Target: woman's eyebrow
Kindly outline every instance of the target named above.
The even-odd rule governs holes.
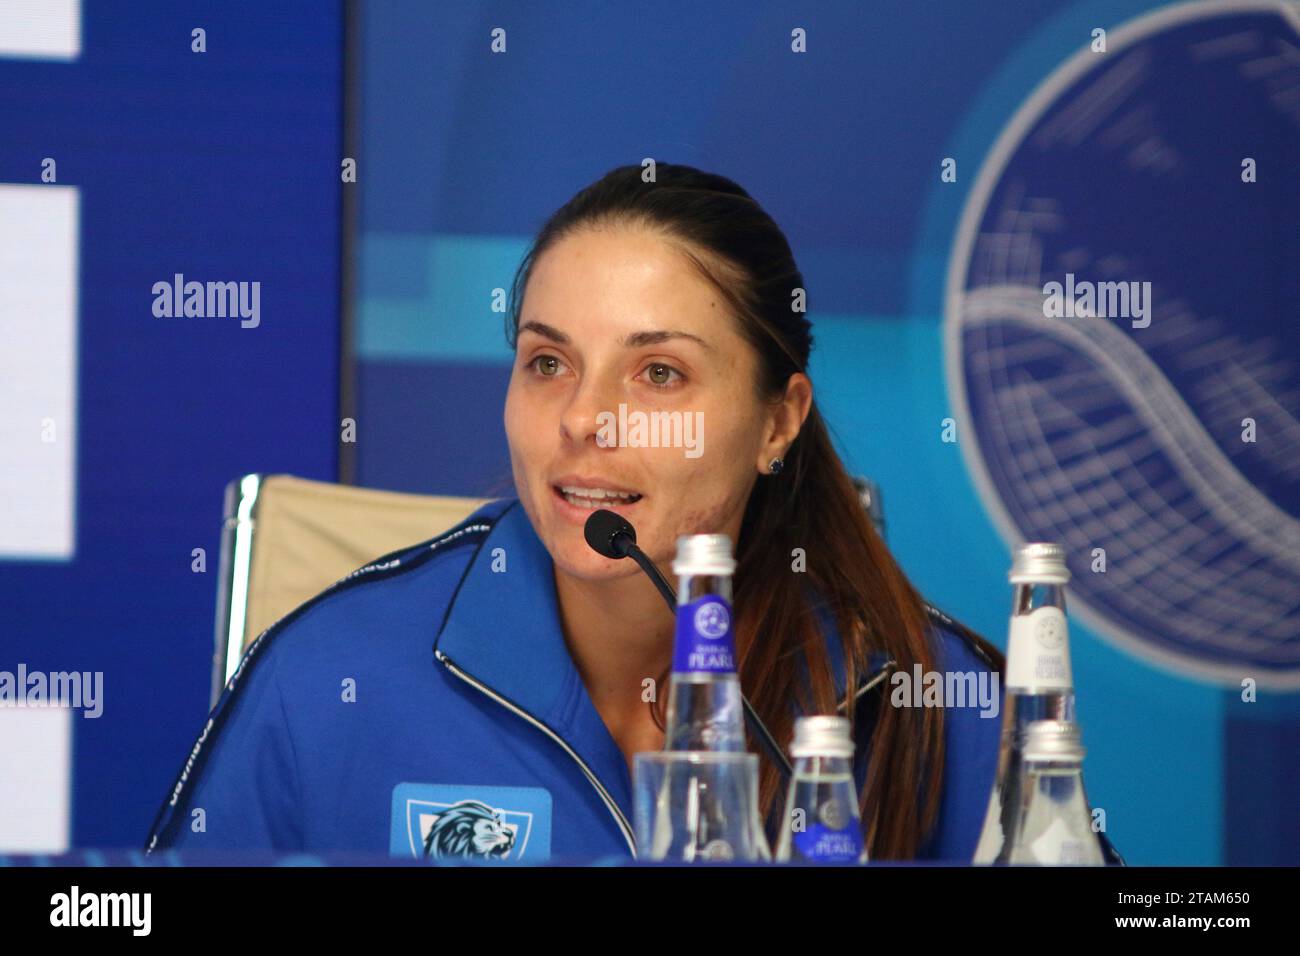
[[[629,348],[638,348],[658,344],[676,338],[685,338],[696,342],[706,349],[713,351],[712,346],[700,337],[688,332],[676,330],[648,330],[629,334],[622,341],[623,346]],[[569,345],[570,339],[566,334],[551,326],[535,320],[530,320],[519,326],[519,332],[531,331],[561,345]]]
[[[531,331],[555,342],[560,345],[569,345],[569,337],[553,327],[541,322],[531,320],[522,324],[519,328],[519,332]]]
[[[684,338],[694,341],[706,349],[712,351],[712,346],[698,336],[687,332],[675,330],[651,330],[628,334],[623,340],[623,346],[630,348],[637,348],[661,343],[676,338]]]

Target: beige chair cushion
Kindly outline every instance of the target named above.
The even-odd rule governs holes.
[[[243,647],[286,613],[379,556],[424,541],[461,522],[489,499],[428,496],[385,491],[313,481],[286,475],[271,475],[262,481],[255,506],[252,556]]]

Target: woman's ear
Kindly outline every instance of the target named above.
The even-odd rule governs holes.
[[[795,373],[788,379],[783,398],[769,406],[768,418],[765,427],[766,439],[758,457],[757,466],[760,473],[769,474],[773,459],[784,457],[789,447],[795,440],[810,410],[812,401],[812,384],[808,376],[802,373]]]

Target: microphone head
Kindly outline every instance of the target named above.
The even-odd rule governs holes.
[[[593,512],[586,521],[584,528],[584,536],[590,547],[598,553],[608,558],[619,559],[626,557],[628,553],[627,546],[636,543],[635,529],[621,516],[611,510],[601,509]]]

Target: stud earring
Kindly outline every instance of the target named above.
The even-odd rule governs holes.
[[[777,458],[773,458],[769,464],[769,472],[774,475],[780,474],[783,468],[784,463],[782,458],[778,457]]]

